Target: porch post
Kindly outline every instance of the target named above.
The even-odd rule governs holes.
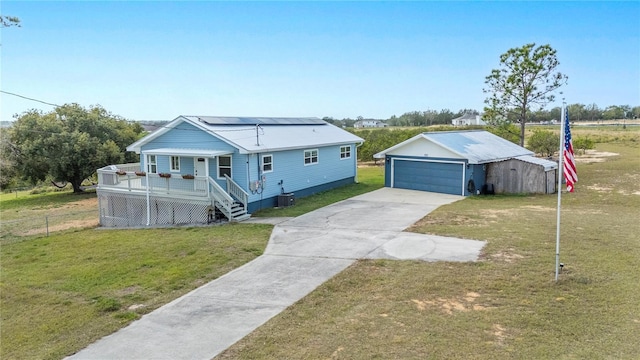
[[[209,174],[209,157],[205,157],[205,171],[206,183],[207,197],[210,197],[210,193]]]
[[[145,177],[146,189],[146,202],[147,210],[146,208],[147,216],[147,220],[146,225],[149,226],[150,224],[150,200],[149,183],[149,179],[150,175],[148,172]],[[147,154],[143,153],[144,163],[144,168],[145,172],[146,172],[148,165],[147,165],[149,160]]]

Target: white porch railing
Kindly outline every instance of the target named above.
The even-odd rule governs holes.
[[[122,165],[111,165],[97,170],[98,178],[98,188],[102,190],[109,189],[119,191],[135,191],[146,192],[148,183],[149,193],[173,194],[182,195],[207,196],[207,178],[183,179],[180,174],[172,174],[170,178],[162,177],[158,174],[137,175],[136,172],[139,171],[139,167],[135,167],[135,170],[124,170]],[[129,169],[134,169],[132,165]]]
[[[227,191],[230,195],[234,196],[240,203],[242,203],[245,208],[247,208],[248,200],[249,196],[247,192],[246,192],[235,182],[227,175],[225,173]]]
[[[247,193],[228,177],[227,180],[227,191],[211,177],[197,177],[193,179],[185,179],[179,174],[173,174],[169,177],[162,177],[158,174],[142,174],[134,163],[126,169],[121,165],[111,165],[97,170],[98,178],[98,191],[104,195],[111,194],[115,196],[125,196],[129,193],[136,197],[147,195],[158,196],[165,199],[170,198],[176,203],[185,202],[191,203],[196,202],[200,203],[207,202],[216,207],[230,220],[244,219],[249,216],[246,212],[249,197]]]
[[[218,203],[218,207],[228,218],[232,218],[232,208],[234,201],[232,197],[215,181],[209,176],[208,180],[210,187],[210,193],[213,199]]]

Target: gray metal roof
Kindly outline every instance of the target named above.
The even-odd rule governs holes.
[[[470,113],[466,112],[468,113],[465,113],[461,116],[454,119],[452,119],[452,121],[461,120],[475,120],[477,116],[476,114]]]
[[[271,117],[229,117],[207,116],[183,116],[193,120],[198,120],[210,125],[322,125],[327,123],[319,118],[311,117],[313,118],[293,118]]]
[[[166,133],[184,121],[222,140],[238,149],[240,153],[262,153],[273,151],[296,149],[311,149],[319,147],[345,144],[362,143],[363,139],[351,133],[317,118],[252,118],[230,117],[196,116],[180,116],[159,130],[146,136],[127,147],[127,151],[135,151],[139,153],[143,145]]]
[[[444,132],[433,132],[423,133],[416,136],[401,143],[374,155],[375,158],[383,158],[387,152],[401,148],[411,142],[427,140],[444,148],[466,159],[472,164],[479,164],[493,162],[525,155],[534,155],[534,153],[507,140],[486,131],[448,131]]]
[[[558,169],[558,163],[555,162],[550,160],[539,158],[532,156],[524,155],[526,156],[519,156],[515,158],[517,159],[526,162],[539,165],[544,167],[544,170]]]

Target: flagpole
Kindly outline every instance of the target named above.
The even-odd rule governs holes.
[[[560,144],[559,154],[558,177],[558,182],[557,191],[558,195],[557,200],[557,220],[556,243],[556,253],[555,276],[555,280],[557,283],[558,279],[560,260],[560,236],[561,202],[562,185],[563,171],[564,146],[564,142],[565,110],[565,102],[563,101],[561,112]]]

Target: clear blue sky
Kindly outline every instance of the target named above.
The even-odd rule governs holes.
[[[556,49],[561,71],[569,76],[569,85],[562,87],[567,103],[640,106],[640,2],[296,2],[228,2],[190,1],[30,2],[2,0],[1,14],[20,17],[22,26],[2,29],[0,89],[56,104],[76,102],[84,106],[99,104],[113,113],[134,120],[171,120],[179,115],[292,116],[389,118],[410,111],[472,108],[482,111],[484,79],[499,63],[499,54],[528,43],[549,44]],[[34,108],[50,111],[53,107],[1,93],[1,120],[12,120],[12,115]]]

